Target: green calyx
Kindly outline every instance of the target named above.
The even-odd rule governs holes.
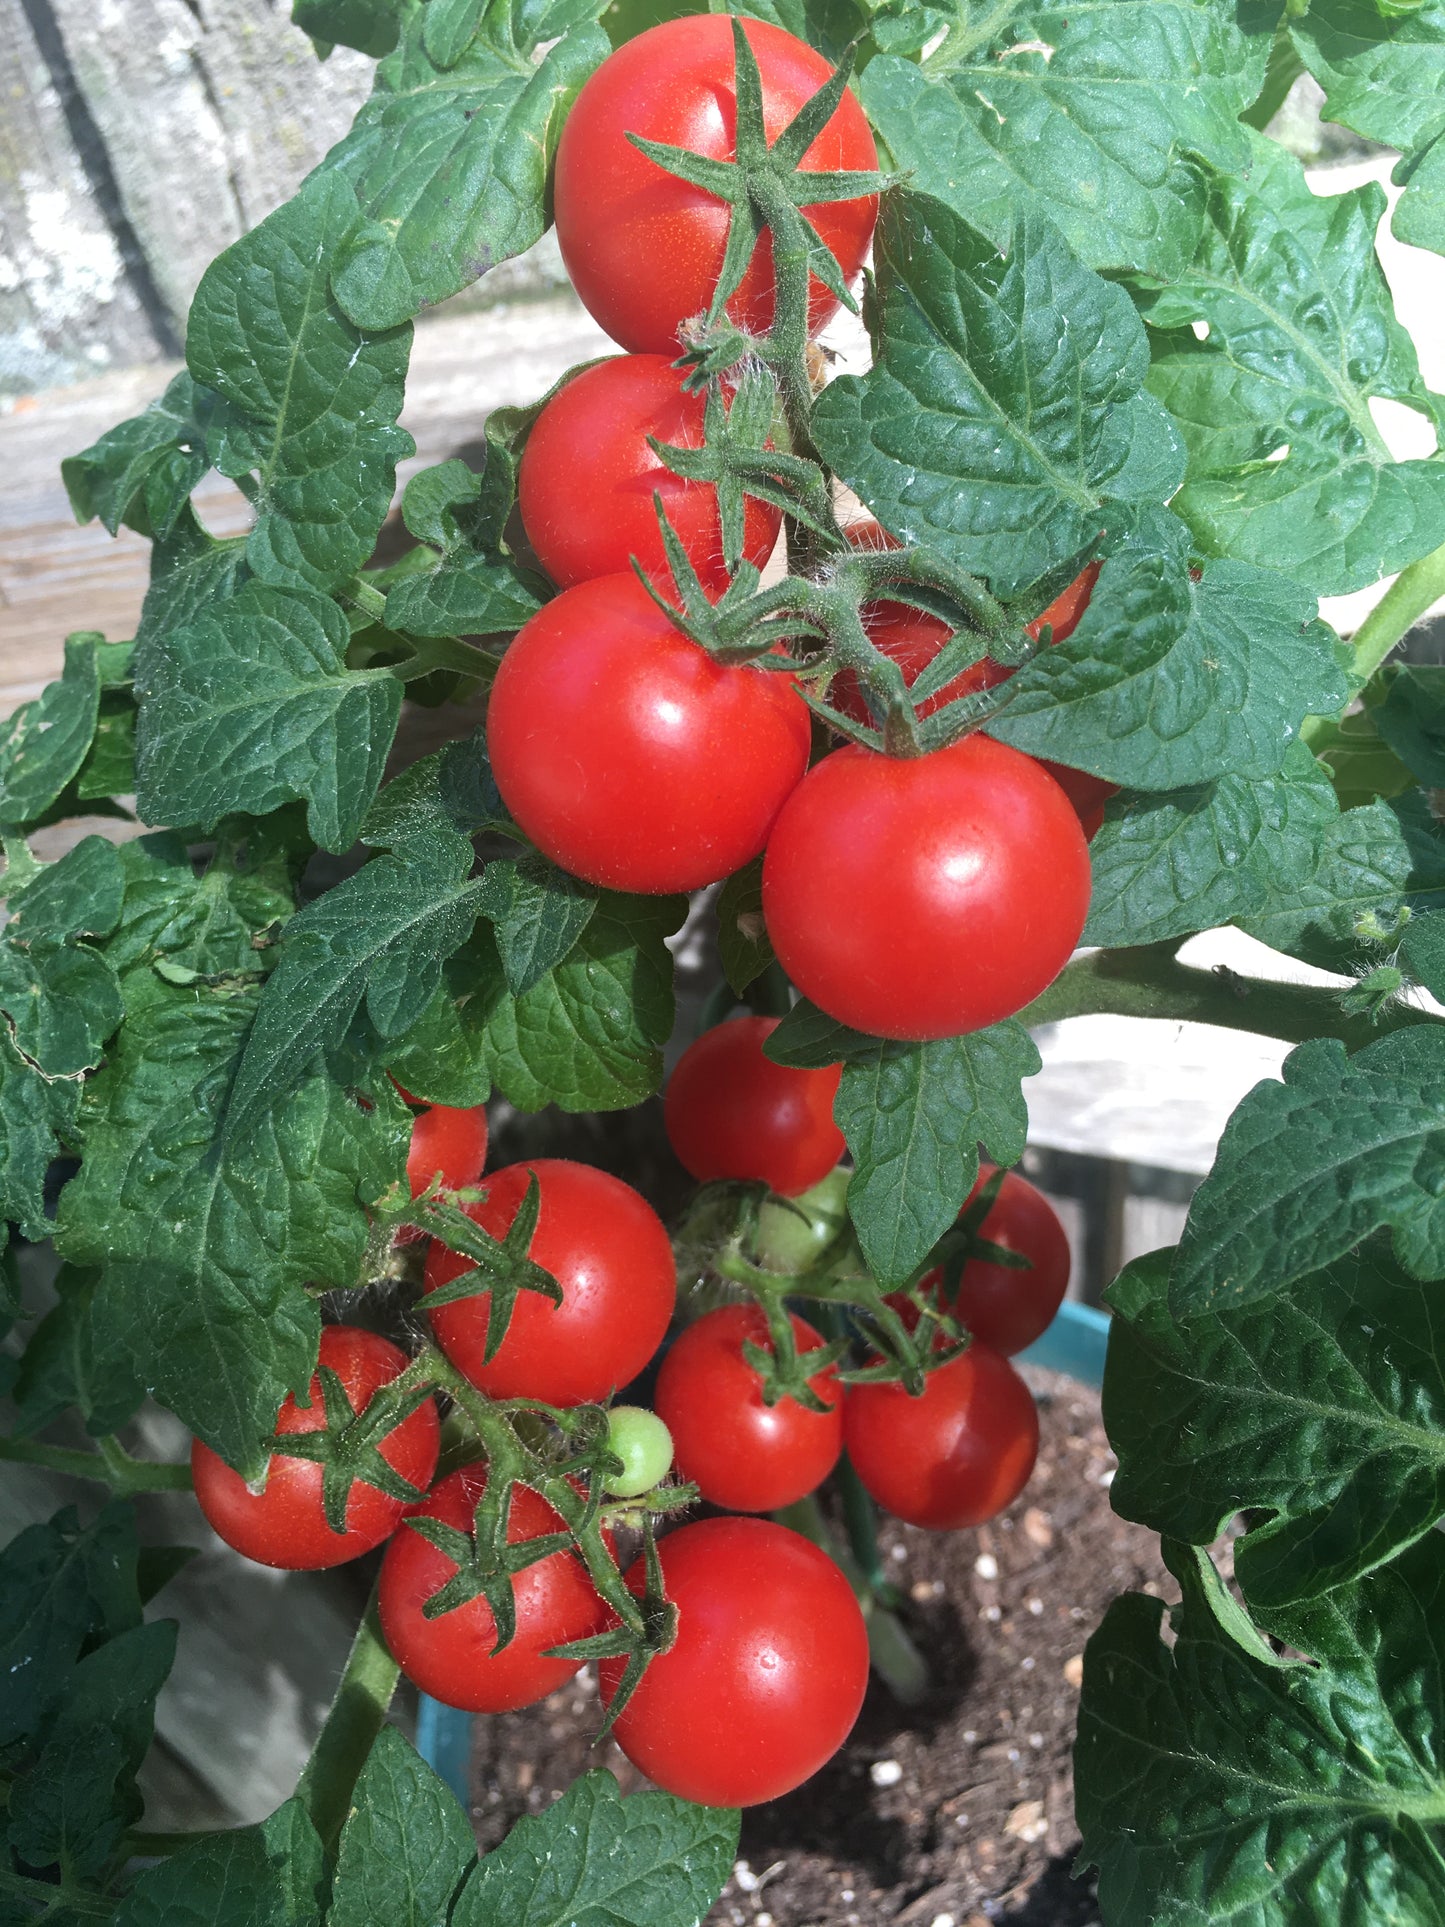
[[[324,1365],[318,1371],[325,1426],[312,1432],[277,1434],[270,1443],[274,1455],[306,1459],[322,1467],[322,1505],[328,1525],[336,1533],[344,1532],[352,1486],[359,1480],[387,1496],[412,1505],[426,1494],[391,1467],[380,1449],[385,1440],[431,1396],[430,1384],[406,1384],[400,1379],[379,1389],[359,1412],[353,1407],[339,1375]]]

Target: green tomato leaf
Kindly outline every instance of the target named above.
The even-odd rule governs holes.
[[[326,591],[345,583],[368,558],[394,493],[396,462],[415,451],[411,436],[397,426],[411,345],[409,325],[364,334],[346,318],[330,294],[328,279],[342,239],[357,219],[356,199],[347,180],[329,165],[311,176],[294,197],[218,257],[204,274],[190,311],[186,349],[192,375],[215,389],[230,406],[212,421],[208,435],[209,458],[228,477],[255,476],[258,487],[257,521],[246,547],[247,562],[258,579],[279,587]]]
[[[18,1434],[35,1435],[73,1406],[80,1410],[92,1435],[106,1436],[133,1418],[145,1393],[125,1359],[109,1354],[95,1343],[92,1309],[96,1275],[63,1265],[55,1283],[60,1302],[44,1317],[31,1336],[21,1360],[13,1395],[19,1417]]]
[[[769,967],[774,955],[762,914],[762,860],[760,856],[725,882],[716,902],[719,956],[728,985],[738,997]]]
[[[980,1144],[997,1163],[1010,1167],[1021,1157],[1027,1133],[1027,1109],[1020,1082],[1040,1069],[1039,1053],[1023,1027],[1013,1019],[964,1036],[916,1045],[874,1039],[848,1055],[833,1112],[857,1167],[848,1187],[848,1207],[868,1266],[885,1289],[904,1283],[955,1219],[977,1177]]]
[[[381,790],[363,825],[360,838],[371,847],[402,851],[409,842],[441,848],[456,834],[468,838],[488,828],[514,832],[492,777],[483,730],[479,728],[470,736],[453,742],[408,767]]]
[[[506,464],[495,446],[489,449],[486,475],[478,475],[456,458],[411,478],[403,497],[403,517],[410,532],[441,551],[433,568],[404,576],[387,594],[385,623],[394,631],[419,636],[495,635],[515,633],[536,611],[547,593],[545,583],[523,571],[502,553],[490,471]],[[504,515],[511,504],[511,476],[506,477]],[[479,673],[491,666],[479,657]]]
[[[120,919],[104,950],[105,959],[120,973],[163,965],[175,983],[186,977],[212,983],[262,976],[275,960],[274,933],[291,915],[296,904],[279,859],[257,860],[263,853],[244,845],[220,845],[199,876],[184,843],[170,832],[158,832],[123,845],[118,852],[124,880],[124,898]]]
[[[126,1828],[140,1817],[144,1803],[134,1779],[153,1737],[155,1700],[174,1663],[177,1622],[164,1620],[131,1628],[81,1658],[70,1675],[65,1696],[37,1759],[9,1788],[6,1842],[23,1863],[36,1869],[63,1866],[67,1881],[95,1879],[105,1870]]]
[[[208,831],[229,813],[264,815],[294,799],[307,801],[312,835],[322,847],[340,852],[350,847],[375,796],[400,713],[401,685],[384,670],[353,672],[345,665],[349,631],[343,614],[331,599],[251,583],[186,626],[153,636],[137,652],[137,789],[139,814],[149,822],[195,825]]]
[[[8,1026],[9,1040],[31,1070],[47,1080],[74,1079],[98,1063],[106,1042],[122,1019],[123,1011],[116,974],[109,962],[78,939],[105,937],[119,919],[122,897],[120,866],[115,847],[97,835],[80,842],[11,896],[11,913],[0,948],[0,1014]],[[31,1095],[20,1100],[22,1110],[43,1116],[50,1109]]]
[[[709,12],[766,20],[821,51],[830,62],[836,65],[853,42],[862,40],[860,55],[866,55],[870,26],[875,36],[880,30],[873,0],[746,0],[746,4],[734,4],[734,0],[708,0]],[[944,21],[943,15],[907,0],[906,12],[923,16],[929,24],[917,45],[921,45]]]
[[[1420,782],[1429,787],[1445,787],[1445,668],[1434,666],[1395,665],[1389,670],[1385,698],[1370,711],[1378,732]]]
[[[554,1102],[564,1111],[627,1109],[657,1091],[662,1083],[662,1051],[674,1023],[673,964],[665,939],[680,927],[686,915],[686,899],[603,894],[567,957],[521,996],[497,996],[487,1017],[487,1046],[494,1086],[519,1109],[538,1110]],[[500,987],[502,968],[499,958],[492,964]]]
[[[170,537],[187,510],[191,494],[211,467],[206,448],[207,429],[217,399],[184,371],[171,381],[163,396],[133,418],[108,431],[93,447],[62,462],[61,472],[76,519],[83,523],[98,517],[113,536],[124,523],[161,541]]]
[[[1438,249],[1445,237],[1440,198],[1445,157],[1436,144],[1445,128],[1445,9],[1438,2],[1407,11],[1395,6],[1370,9],[1353,0],[1315,0],[1306,12],[1289,20],[1290,36],[1305,66],[1326,90],[1322,115],[1403,153],[1394,178],[1408,184],[1394,215],[1393,227],[1400,240]]]
[[[1013,2],[977,14],[958,7],[947,40],[921,67],[902,58],[874,59],[859,84],[864,106],[898,165],[926,192],[940,198],[1003,245],[1022,206],[1047,214],[1092,268],[1147,268],[1166,276],[1187,265],[1198,233],[1198,216],[1182,186],[1181,152],[1196,149],[1225,169],[1246,167],[1250,149],[1237,117],[1260,91],[1266,41],[1244,8],[1173,0],[1094,0],[1082,7]]]
[[[92,1313],[98,1338],[192,1429],[249,1478],[261,1471],[278,1407],[287,1392],[304,1388],[314,1368],[320,1321],[309,1287],[355,1285],[365,1252],[369,1225],[364,1208],[401,1181],[411,1119],[392,1086],[349,1062],[301,1068],[298,1086],[270,1111],[260,1108],[244,1130],[234,1128],[232,1093],[260,993],[253,989],[170,989],[152,978],[154,989],[130,1011],[102,1070],[86,1084],[81,1117],[87,1155],[61,1196],[57,1247],[71,1261],[103,1269]]]
[[[45,1183],[50,1166],[66,1145],[74,1144],[81,1087],[79,1077],[46,1077],[39,1074],[20,1054],[8,1036],[0,1035],[0,1219],[16,1225],[23,1236],[35,1241],[46,1239],[54,1228],[46,1212]]]
[[[135,1509],[128,1501],[109,1502],[84,1529],[75,1508],[63,1508],[48,1522],[26,1526],[0,1553],[0,1663],[7,1686],[0,1704],[0,1746],[11,1748],[17,1740],[40,1735],[64,1699],[82,1650],[140,1625],[142,1604],[137,1587],[137,1549]]]
[[[1298,1282],[1293,1290],[1223,1312],[1175,1317],[1168,1304],[1169,1253],[1158,1253],[1131,1264],[1110,1286],[1111,1325],[1103,1394],[1105,1423],[1121,1464],[1109,1496],[1116,1512],[1199,1547],[1211,1545],[1241,1509],[1260,1518],[1235,1546],[1235,1574],[1251,1606],[1261,1610],[1305,1599],[1359,1578],[1395,1556],[1445,1515],[1445,1370],[1433,1324],[1436,1289],[1408,1278],[1377,1251],[1366,1249]]]
[[[1348,1059],[1337,1039],[1318,1039],[1297,1047],[1284,1062],[1282,1082],[1264,1081],[1248,1094],[1227,1123],[1212,1170],[1194,1196],[1174,1266],[1170,1303],[1181,1317],[1249,1303],[1333,1262],[1379,1227],[1393,1230],[1395,1254],[1410,1273],[1433,1279],[1445,1272],[1445,1026],[1426,1024],[1389,1034]]]
[[[1025,214],[1000,252],[995,243],[939,201],[903,191],[888,197],[875,242],[880,307],[878,352],[870,373],[830,383],[815,406],[811,428],[825,458],[893,533],[934,547],[957,565],[987,576],[996,594],[1010,596],[1091,547],[1128,506],[1164,502],[1183,473],[1183,446],[1157,403],[1141,391],[1148,373],[1148,342],[1125,292],[1090,273],[1046,217]]]
[[[538,855],[492,865],[490,876],[505,898],[499,908],[489,914],[507,988],[514,998],[522,997],[570,955],[599,905],[597,893]]]
[[[155,638],[184,627],[213,604],[233,596],[249,577],[245,539],[215,540],[200,525],[191,511],[186,512],[169,538],[152,543],[150,580],[136,634],[136,647],[141,652]]]
[[[1378,945],[1394,942],[1407,913],[1445,906],[1445,848],[1422,794],[1414,791],[1393,800],[1348,811],[1325,828],[1316,869],[1273,900],[1269,907],[1240,917],[1241,928],[1265,943],[1323,968],[1348,971],[1360,960],[1378,960]]]
[[[1445,992],[1445,913],[1436,912],[1414,920],[1407,926],[1402,945],[1403,958],[1414,977],[1439,1000]]]
[[[1267,778],[1281,770],[1306,715],[1341,709],[1354,689],[1333,631],[1315,618],[1316,600],[1276,573],[1234,562],[1215,562],[1193,580],[1187,536],[1173,515],[1151,515],[1123,550],[1105,562],[1080,624],[1065,641],[1041,651],[1009,680],[988,732],[1029,754],[1063,762],[1132,789],[1169,790],[1207,781],[1224,769],[1232,779]]]
[[[0,726],[0,823],[24,825],[42,817],[80,770],[94,738],[100,704],[100,678],[97,655],[98,634],[78,633],[66,638],[62,679],[51,683],[39,698],[21,705]]]
[[[293,0],[291,21],[317,43],[319,57],[324,58],[333,44],[346,45],[377,60],[393,50],[397,41],[404,0]]]
[[[463,1876],[476,1860],[476,1846],[469,1823],[452,1794],[398,1730],[383,1726],[359,1775],[342,1832],[327,1921],[328,1927],[434,1927],[447,1918],[449,1904]]]
[[[1161,1641],[1162,1602],[1136,1593],[1115,1601],[1086,1650],[1075,1769],[1083,1864],[1100,1868],[1099,1903],[1105,1919],[1181,1927],[1226,1921],[1237,1927],[1300,1927],[1307,1921],[1428,1927],[1445,1910],[1445,1779],[1431,1738],[1438,1720],[1438,1675],[1445,1661],[1445,1542],[1431,1534],[1391,1568],[1298,1614],[1285,1638],[1320,1662],[1278,1658],[1254,1631],[1204,1556],[1166,1543],[1166,1555],[1183,1588],[1183,1604],[1170,1612],[1177,1639]]]
[[[492,866],[472,880],[473,852],[468,838],[451,829],[431,842],[408,841],[399,853],[381,854],[299,912],[285,928],[278,963],[267,983],[236,1078],[230,1128],[241,1132],[293,1090],[320,1051],[339,1047],[363,1002],[368,1019],[382,1038],[399,1037],[420,1018],[438,990],[443,962],[468,939],[478,916],[508,899],[508,881],[497,882]]]
[[[1318,595],[1362,589],[1435,549],[1445,538],[1445,461],[1394,461],[1369,411],[1372,397],[1408,404],[1433,421],[1442,404],[1423,387],[1412,339],[1397,321],[1373,243],[1386,198],[1374,182],[1340,195],[1314,195],[1299,162],[1273,142],[1257,135],[1246,177],[1200,169],[1207,220],[1193,262],[1160,287],[1138,281],[1140,311],[1157,336],[1149,388],[1170,411],[1189,449],[1189,473],[1174,504],[1204,551],[1284,571]],[[1195,339],[1196,323],[1207,323],[1207,339]]]
[[[1227,774],[1216,782],[1157,796],[1135,797],[1112,807],[1091,843],[1092,893],[1083,942],[1109,947],[1153,943],[1227,923],[1269,908],[1280,918],[1314,900],[1302,894],[1336,853],[1335,833],[1342,821],[1330,779],[1303,744],[1295,743],[1279,774],[1258,779]],[[1382,905],[1399,903],[1401,875],[1380,878],[1376,898]]]
[[[369,1055],[386,1066],[402,1086],[423,1100],[467,1109],[486,1102],[493,1088],[487,1034],[488,1017],[507,994],[490,928],[485,925],[443,965],[441,986],[417,1022],[397,1039],[377,1043]]]
[[[429,46],[430,8],[410,4],[403,17],[399,47],[378,68],[374,91],[347,134],[325,159],[320,177],[342,177],[362,208],[330,262],[335,300],[360,329],[390,329],[467,286],[489,268],[533,245],[546,227],[545,188],[563,118],[584,81],[610,49],[595,19],[601,0],[558,0],[542,5],[491,0],[467,13],[479,17],[479,30],[459,52],[455,9],[438,60]]]
[[[736,1811],[699,1806],[660,1792],[637,1793],[624,1800],[610,1773],[595,1770],[576,1780],[546,1812],[520,1820],[500,1846],[482,1859],[463,1888],[452,1914],[452,1927],[657,1927],[703,1918],[730,1874],[737,1847],[739,1818]]]
[[[261,1824],[203,1836],[163,1861],[144,1870],[114,1916],[114,1927],[319,1927],[326,1888],[322,1846],[300,1800],[294,1797]]]

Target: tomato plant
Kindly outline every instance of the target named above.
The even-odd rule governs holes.
[[[923,1393],[914,1398],[896,1383],[860,1384],[849,1388],[844,1411],[844,1442],[850,1458],[868,1492],[890,1512],[912,1524],[941,1530],[977,1525],[995,1517],[1020,1494],[1033,1468],[1039,1439],[1037,1410],[1026,1385],[1002,1355],[977,1340],[966,1352],[929,1373]]]
[[[547,402],[529,432],[518,471],[518,503],[528,540],[553,581],[561,588],[628,570],[633,557],[651,576],[671,582],[653,500],[658,496],[704,586],[716,594],[730,581],[715,485],[686,480],[669,469],[649,441],[692,449],[705,444],[705,402],[686,390],[664,354],[637,354],[611,358],[578,373]],[[761,568],[779,536],[781,511],[749,495],[744,500],[743,558]]]
[[[612,1728],[622,1751],[656,1783],[685,1798],[713,1806],[742,1806],[776,1798],[800,1784],[838,1749],[860,1711],[868,1672],[867,1630],[853,1592],[832,1560],[809,1541],[768,1520],[714,1519],[682,1527],[663,1541],[659,1556],[668,1596],[678,1612],[673,1646],[654,1660]],[[621,1676],[620,1661],[602,1662],[603,1698],[614,1696]],[[641,1592],[646,1574],[640,1561],[628,1574],[630,1585]]]
[[[738,1511],[775,1511],[813,1492],[835,1467],[843,1445],[842,1389],[834,1365],[808,1375],[807,1354],[824,1346],[822,1336],[800,1316],[790,1315],[794,1369],[783,1382],[767,1381],[746,1354],[746,1347],[774,1355],[768,1320],[757,1306],[728,1305],[707,1312],[675,1339],[662,1364],[654,1396],[658,1412],[669,1428],[682,1474],[712,1503]],[[794,1394],[805,1389],[810,1402]]]
[[[209,1524],[226,1543],[261,1564],[288,1569],[318,1569],[349,1561],[381,1544],[394,1531],[406,1507],[423,1496],[437,1465],[440,1428],[435,1403],[428,1395],[411,1410],[395,1409],[390,1426],[371,1404],[376,1394],[406,1371],[407,1355],[380,1335],[357,1327],[331,1324],[321,1332],[317,1373],[310,1382],[305,1406],[288,1396],[274,1422],[277,1441],[295,1440],[318,1451],[318,1456],[298,1456],[284,1447],[272,1454],[257,1490],[198,1438],[192,1445],[191,1468],[197,1500]]]
[[[496,1398],[531,1397],[560,1406],[602,1399],[630,1381],[649,1361],[664,1335],[675,1301],[676,1283],[671,1243],[657,1214],[633,1188],[602,1171],[566,1160],[541,1159],[497,1171],[488,1181],[486,1198],[466,1207],[466,1217],[501,1240],[511,1228],[532,1182],[538,1187],[539,1211],[528,1254],[561,1286],[560,1303],[533,1291],[519,1294],[498,1350],[486,1355],[492,1293],[485,1289],[429,1312],[430,1321],[444,1352],[472,1384]],[[434,1239],[426,1260],[425,1288],[433,1294],[471,1270],[469,1259]]]
[[[501,1645],[494,1611],[480,1592],[442,1612],[429,1606],[459,1574],[459,1562],[422,1533],[432,1522],[466,1538],[487,1485],[487,1469],[468,1465],[446,1476],[391,1540],[382,1565],[377,1605],[388,1646],[407,1678],[442,1702],[476,1712],[509,1712],[545,1697],[577,1672],[580,1661],[549,1656],[548,1649],[597,1632],[605,1610],[580,1561],[564,1548],[520,1568],[512,1584],[515,1631]],[[512,1489],[506,1523],[507,1545],[521,1546],[557,1531],[564,1523],[541,1496],[520,1484]]]
[[[769,840],[763,875],[764,915],[779,960],[805,995],[840,1023],[880,1036],[921,1041],[984,1028],[1010,1016],[1049,986],[1080,939],[1090,899],[1087,847],[1069,800],[1032,759],[980,735],[914,759],[890,759],[851,745],[819,763],[787,801]],[[1039,876],[1050,878],[1046,894],[1036,887]]]
[[[841,1078],[841,1067],[801,1069],[778,1065],[764,1055],[763,1044],[779,1020],[745,1017],[709,1029],[689,1046],[670,1075],[665,1098],[665,1122],[669,1142],[682,1165],[697,1179],[754,1179],[785,1196],[795,1196],[822,1181],[847,1148],[831,1112]]]
[[[521,6],[296,0],[315,38],[381,58],[353,130],[200,280],[165,394],[62,465],[76,515],[151,545],[146,603],[126,640],[70,634],[60,675],[0,730],[0,1188],[6,1407],[0,1457],[104,1495],[27,1525],[0,1558],[7,1689],[0,1769],[0,1912],[137,1926],[196,1915],[345,1927],[403,1876],[418,1919],[523,1918],[555,1875],[580,1919],[626,1904],[653,1926],[708,1914],[737,1856],[739,1802],[793,1786],[843,1741],[864,1688],[863,1614],[823,1549],[755,1519],[672,1525],[697,1494],[665,1465],[657,1416],[606,1404],[664,1345],[678,1281],[757,1335],[713,1365],[729,1396],[679,1402],[679,1459],[712,1480],[693,1420],[789,1428],[792,1486],[845,1399],[837,1493],[791,1515],[828,1544],[840,1513],[882,1669],[903,1637],[866,1497],[938,1526],[986,1516],[1020,1489],[1037,1424],[1019,1375],[964,1328],[1020,1345],[1058,1290],[1063,1254],[1006,1187],[979,1213],[979,1167],[1022,1157],[1039,1034],[1083,1016],[1251,1032],[1290,1053],[1237,1107],[1176,1244],[1114,1279],[1104,1396],[1117,1511],[1160,1535],[1179,1598],[1125,1597],[1088,1638],[1080,1703],[1076,1810],[1105,1925],[1247,1918],[1261,1927],[1445,1919],[1445,1663],[1439,1170],[1445,935],[1441,671],[1395,646],[1445,592],[1445,420],[1380,265],[1381,186],[1306,173],[1277,135],[1285,92],[1306,71],[1328,114],[1398,157],[1390,225],[1404,274],[1445,237],[1445,17],[1437,0],[970,9],[755,1],[740,18],[568,0]],[[138,1778],[176,1633],[147,1603],[180,1556],[139,1542],[137,1498],[194,1487],[234,1544],[312,1561],[391,1533],[381,1615],[369,1607],[296,1795],[258,1828],[156,1840]],[[627,356],[449,437],[466,455],[422,465],[402,421],[414,318],[540,239],[553,215],[578,291]],[[457,1799],[387,1717],[401,1657],[440,1693],[601,1673],[622,1742],[670,1791],[629,1796],[595,1772],[480,1857]],[[611,1139],[606,1117],[651,1101],[680,1057],[670,1108],[703,1182],[667,1232],[639,1191],[540,1150]],[[1209,970],[1181,946],[1224,928],[1273,954]],[[700,1054],[673,996],[676,955],[707,1001]],[[508,1159],[472,1208],[486,1103]],[[244,530],[208,527],[214,468],[248,507]],[[429,1473],[440,1409],[447,1476],[410,1524],[396,1521]],[[194,1464],[164,1457],[151,1400],[196,1438]],[[816,329],[860,296],[863,326],[834,355]],[[406,694],[430,706],[432,751],[399,732]],[[328,1359],[390,1345],[375,1384]],[[563,1579],[576,1616],[529,1605]],[[642,1536],[628,1586],[613,1532]]]
[[[668,893],[716,881],[760,853],[782,805],[806,769],[810,729],[806,709],[786,680],[717,661],[677,631],[631,574],[619,574],[588,581],[566,591],[534,616],[507,651],[492,691],[487,732],[493,770],[507,808],[544,854],[584,880],[616,890]]]

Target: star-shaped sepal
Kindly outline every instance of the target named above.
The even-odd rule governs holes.
[[[322,1466],[322,1508],[331,1531],[343,1534],[353,1485],[359,1481],[407,1505],[425,1498],[425,1490],[415,1486],[394,1469],[382,1454],[381,1446],[432,1394],[431,1384],[409,1385],[401,1378],[379,1388],[359,1412],[353,1407],[340,1376],[324,1365],[318,1371],[325,1425],[314,1431],[275,1434],[269,1445],[273,1455],[305,1459]]]

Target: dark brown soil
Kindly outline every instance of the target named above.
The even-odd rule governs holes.
[[[925,1704],[905,1710],[876,1678],[849,1744],[817,1777],[783,1800],[745,1812],[736,1873],[708,1919],[710,1927],[873,1927],[896,1922],[925,1927],[980,1927],[995,1920],[1041,1927],[1080,1927],[1097,1919],[1090,1883],[1069,1877],[1078,1838],[1073,1822],[1070,1766],[1083,1644],[1111,1599],[1123,1589],[1169,1590],[1154,1537],[1114,1516],[1106,1495],[1114,1464],[1101,1426],[1097,1396],[1066,1377],[1030,1373],[1041,1406],[1042,1442],[1037,1470],[1021,1501],[986,1528],[938,1535],[887,1522],[882,1540],[906,1600],[902,1617],[935,1675]],[[476,1724],[473,1807],[480,1841],[490,1847],[525,1812],[539,1810],[589,1765],[607,1765],[628,1791],[645,1783],[612,1745],[591,1749],[598,1704],[587,1674],[531,1713]]]

